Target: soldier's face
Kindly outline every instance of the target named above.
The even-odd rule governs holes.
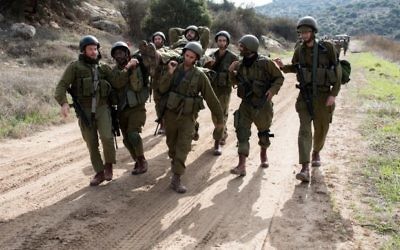
[[[154,43],[157,49],[162,47],[164,44],[163,38],[160,36],[155,36],[153,40]]]
[[[244,57],[248,57],[253,53],[245,47],[242,43],[239,43],[239,47],[240,55]]]
[[[116,60],[117,64],[121,66],[125,66],[128,62],[127,54],[126,54],[125,50],[120,49],[116,49],[113,54],[114,59]]]
[[[186,37],[187,40],[190,41],[194,40],[196,37],[196,32],[193,30],[188,30],[185,37]]]
[[[312,36],[313,32],[311,31],[304,31],[300,32],[301,39],[306,43],[307,43],[311,41],[313,37]]]
[[[226,48],[228,43],[227,42],[227,38],[224,36],[219,36],[217,39],[217,44],[219,49],[222,49]]]
[[[197,54],[190,50],[186,50],[184,54],[184,65],[188,67],[189,67],[195,64],[195,63],[197,59]]]
[[[92,59],[97,59],[98,54],[98,50],[97,45],[87,45],[85,48],[84,53],[86,56]]]

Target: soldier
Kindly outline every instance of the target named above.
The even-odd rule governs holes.
[[[158,131],[158,134],[165,134],[164,121],[161,117],[161,116],[162,111],[160,109],[160,105],[161,95],[158,90],[160,78],[162,74],[164,74],[166,70],[166,66],[159,66],[159,69],[152,78],[151,86],[153,91],[153,98],[155,103],[155,107],[158,119],[160,119],[159,121],[160,127]],[[152,35],[152,41],[158,51],[166,52],[169,50],[165,46],[166,39],[164,33],[160,31],[156,32]]]
[[[233,62],[229,68],[231,78],[238,86],[238,95],[242,100],[239,109],[234,112],[234,124],[238,141],[239,164],[231,170],[231,173],[241,176],[246,176],[246,158],[248,157],[250,148],[249,141],[251,134],[251,126],[253,121],[258,130],[259,144],[261,146],[260,155],[261,162],[260,167],[266,168],[269,166],[267,156],[267,149],[270,145],[270,128],[273,116],[273,108],[272,97],[277,94],[284,81],[284,77],[274,62],[264,56],[258,54],[259,41],[254,35],[244,35],[239,41],[240,56],[244,56],[242,60]]]
[[[223,114],[218,100],[214,92],[206,75],[194,65],[199,60],[203,52],[201,45],[197,42],[190,42],[183,48],[183,63],[179,64],[172,59],[168,64],[168,73],[161,78],[160,89],[161,94],[168,93],[167,97],[165,117],[166,139],[169,151],[169,157],[172,159],[171,164],[173,174],[171,182],[171,188],[178,193],[185,193],[187,189],[181,184],[180,177],[184,174],[186,158],[191,149],[192,134],[195,122],[195,118],[200,110],[204,108],[203,101],[204,97],[212,113],[216,118],[217,123],[216,127],[220,130],[219,137],[215,138],[218,140],[222,137],[223,123]]]
[[[108,104],[108,100],[111,89],[110,81],[111,79],[111,70],[108,66],[99,63],[101,56],[99,51],[100,45],[96,37],[89,35],[84,37],[79,41],[80,52],[79,59],[73,62],[68,66],[56,87],[55,94],[55,98],[61,106],[61,113],[63,117],[67,117],[69,113],[69,106],[66,95],[67,90],[71,88],[71,93],[75,96],[82,107],[82,112],[79,116],[79,124],[82,135],[87,145],[90,155],[91,162],[96,174],[90,182],[90,186],[97,186],[105,180],[110,181],[112,178],[112,164],[116,163],[115,149],[114,145],[110,112]],[[104,165],[99,150],[98,135],[102,143],[105,164]]]
[[[347,36],[347,37],[344,38],[343,43],[343,53],[345,57],[349,46],[350,39],[351,38]]]
[[[295,177],[304,182],[309,182],[310,178],[310,173],[309,168],[311,149],[313,148],[311,164],[316,167],[320,166],[320,152],[323,148],[335,106],[335,100],[340,90],[341,84],[341,69],[338,63],[337,55],[333,44],[327,41],[320,42],[315,38],[318,31],[317,22],[313,17],[307,16],[302,18],[298,21],[297,28],[302,37],[303,43],[295,51],[293,56],[291,65],[284,65],[279,58],[275,60],[279,67],[285,72],[297,73],[297,78],[299,82],[300,93],[297,99],[296,106],[300,121],[300,127],[298,136],[299,156],[299,162],[302,166],[301,170]],[[313,139],[311,125],[314,125],[314,137]]]
[[[160,31],[156,31],[152,36],[152,39],[151,39],[157,50],[161,49],[165,46],[166,38],[164,33]]]
[[[131,173],[135,175],[141,174],[147,172],[148,164],[144,156],[143,143],[140,134],[145,123],[146,119],[146,114],[145,103],[149,96],[148,81],[148,74],[142,63],[139,63],[139,60],[135,59],[131,60],[130,51],[128,45],[124,42],[119,41],[113,44],[111,51],[111,56],[116,60],[116,65],[113,69],[114,75],[116,75],[120,72],[125,72],[125,77],[114,78],[111,83],[114,89],[116,90],[118,107],[118,117],[123,137],[123,143],[130,153],[135,162],[135,166]]]
[[[228,117],[230,97],[232,90],[232,83],[229,78],[229,67],[234,61],[238,61],[238,57],[234,53],[227,49],[231,38],[230,34],[226,31],[219,31],[215,36],[215,41],[218,45],[218,49],[210,56],[215,59],[211,61],[204,66],[215,71],[216,73],[214,80],[211,83],[214,91],[218,98],[221,105],[224,116],[224,133],[222,139],[218,141],[216,138],[215,133],[212,135],[215,141],[214,146],[214,155],[221,155],[221,145],[225,145],[225,141],[228,135],[227,130],[226,124]],[[213,116],[212,119],[214,124],[216,124],[216,117]]]
[[[180,28],[170,28],[169,33],[170,45],[171,49],[182,48],[189,42],[192,41],[199,41],[201,44],[204,50],[206,50],[208,46],[209,40],[209,36],[210,30],[206,27],[200,26],[200,27],[193,25],[187,26],[184,30]],[[181,35],[182,33],[183,37]]]

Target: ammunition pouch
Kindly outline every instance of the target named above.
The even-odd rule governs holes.
[[[126,93],[126,96],[128,104],[128,106],[132,108],[145,103],[149,97],[149,91],[148,87],[143,87],[140,92],[132,91],[129,87]]]
[[[199,96],[194,97],[190,97],[171,91],[169,94],[166,105],[167,108],[172,111],[178,113],[185,115],[195,114],[199,112],[200,110],[205,108],[205,107],[203,103],[203,99]]]

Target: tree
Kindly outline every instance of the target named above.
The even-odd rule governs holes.
[[[145,19],[143,25],[143,31],[149,36],[156,31],[161,31],[167,34],[169,28],[174,27],[179,27],[184,28],[190,25],[204,26],[208,26],[212,23],[210,17],[205,0],[150,0],[150,8],[149,15]]]
[[[128,0],[120,6],[120,11],[126,22],[129,28],[129,32],[131,36],[132,36],[134,40],[138,40],[145,39],[146,37],[141,28],[143,19],[145,18],[149,4],[147,0]]]

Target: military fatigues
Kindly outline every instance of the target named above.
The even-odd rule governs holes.
[[[185,170],[185,162],[188,154],[191,148],[192,135],[194,130],[195,118],[200,110],[204,108],[203,101],[203,97],[211,111],[216,117],[219,124],[222,124],[223,120],[222,111],[218,100],[214,93],[206,75],[195,66],[187,72],[184,71],[183,64],[179,64],[175,70],[173,75],[167,74],[163,76],[160,85],[160,91],[162,94],[168,92],[165,117],[166,135],[167,143],[169,150],[169,156],[172,160],[172,172],[178,175],[182,175]],[[222,137],[222,130],[219,139]]]
[[[118,115],[121,131],[123,135],[123,141],[125,146],[128,150],[134,160],[137,160],[139,156],[144,156],[143,143],[140,134],[145,123],[146,119],[146,114],[145,103],[149,96],[148,81],[148,73],[139,66],[135,69],[124,70],[126,69],[119,69],[117,66],[112,69],[115,74],[122,71],[125,71],[124,77],[120,77],[111,82],[113,87],[116,88],[118,100]]]
[[[241,59],[237,72],[251,85],[247,91],[242,91],[241,83],[231,74],[231,79],[239,84],[238,87],[238,94],[242,99],[239,109],[234,112],[234,124],[238,141],[238,154],[248,156],[250,148],[249,141],[251,134],[251,126],[253,121],[258,130],[259,144],[262,148],[268,148],[270,144],[269,135],[269,130],[272,122],[273,114],[273,103],[265,98],[265,94],[269,89],[273,94],[277,94],[283,83],[284,78],[281,72],[272,61],[265,57],[256,55],[257,59],[250,65],[246,66]]]
[[[224,132],[223,139],[226,139],[227,135],[227,130],[226,123],[228,118],[230,97],[232,90],[232,83],[229,78],[229,73],[228,69],[232,62],[238,60],[237,56],[229,50],[226,50],[225,54],[221,56],[219,54],[219,49],[213,55],[216,61],[212,68],[216,73],[215,77],[211,83],[214,91],[221,105],[222,110],[224,115]],[[212,118],[214,125],[217,123],[215,115]],[[213,137],[216,141],[216,137],[215,133],[218,131],[214,131]]]
[[[67,88],[71,87],[73,93],[77,96],[78,100],[83,108],[84,112],[91,123],[90,127],[86,126],[80,118],[79,124],[83,138],[87,145],[90,155],[92,165],[96,173],[104,171],[104,165],[99,150],[98,135],[102,141],[104,158],[105,163],[116,163],[115,148],[113,138],[110,111],[108,104],[108,99],[111,88],[110,82],[113,77],[111,70],[107,65],[99,64],[97,60],[92,60],[80,55],[79,60],[71,63],[65,71],[55,90],[55,98],[60,105],[68,103],[66,95]],[[93,78],[96,68],[98,71],[98,76],[99,82],[97,88],[95,89]],[[96,98],[95,113],[92,114],[92,95],[94,94]]]
[[[305,102],[300,92],[297,99],[296,106],[300,121],[300,127],[298,136],[299,158],[299,163],[304,164],[310,162],[310,157],[311,149],[313,146],[313,151],[318,152],[323,148],[328,130],[331,122],[334,109],[334,106],[327,107],[326,103],[328,96],[337,96],[340,90],[341,84],[341,71],[340,67],[336,67],[338,63],[337,56],[334,46],[329,42],[325,41],[319,43],[318,56],[318,62],[316,81],[316,87],[317,93],[313,93],[313,105],[314,117],[312,120]],[[287,65],[282,68],[283,72],[296,72],[295,63],[302,65],[303,74],[308,87],[312,89],[312,65],[313,57],[312,55],[313,49],[303,44],[296,49],[292,59],[292,65]],[[312,132],[311,123],[314,127],[314,139],[312,136]]]

